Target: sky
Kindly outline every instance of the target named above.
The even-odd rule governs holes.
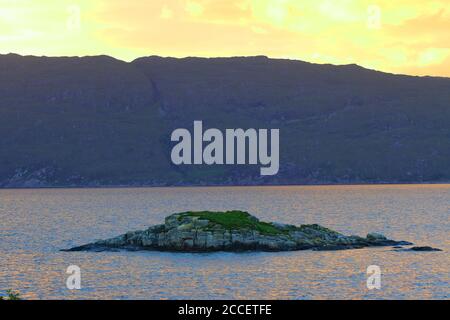
[[[450,0],[243,0],[9,0],[0,0],[0,54],[15,53],[24,55],[53,56],[77,56],[105,54],[127,61],[143,56],[155,55],[178,57],[194,56],[213,57],[264,55],[275,58],[295,59],[317,63],[347,64],[355,63],[368,68],[389,72],[416,75],[450,76]]]

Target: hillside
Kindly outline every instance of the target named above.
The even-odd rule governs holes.
[[[200,58],[179,59],[155,57],[140,58],[130,63],[103,56],[76,58],[25,57],[12,54],[0,56],[0,187],[153,185],[254,184],[294,184],[408,182],[450,182],[450,78],[400,76],[365,69],[356,65],[335,66],[261,57],[204,59]],[[259,177],[259,166],[173,166],[170,160],[170,133],[178,127],[191,128],[194,120],[203,120],[204,126],[220,128],[280,128],[280,173],[275,176]]]

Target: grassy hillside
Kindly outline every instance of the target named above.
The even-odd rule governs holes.
[[[355,65],[340,66],[311,64],[298,61],[276,60],[263,57],[207,59],[193,58],[180,59],[153,57],[143,58],[127,63],[105,56],[77,58],[46,58],[2,55],[0,62],[0,186],[67,186],[128,185],[314,183],[387,182],[431,182],[450,181],[450,78],[440,78],[399,76],[368,70]],[[194,120],[203,120],[204,126],[220,128],[280,128],[280,173],[276,176],[259,177],[259,166],[172,166],[170,160],[170,132],[179,127],[191,128]]]

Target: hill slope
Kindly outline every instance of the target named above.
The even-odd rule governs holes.
[[[141,58],[128,63],[105,56],[74,58],[24,57],[11,54],[0,57],[0,186],[7,187],[129,185],[250,184],[373,183],[378,182],[433,182],[450,181],[450,78],[400,76],[368,70],[355,65],[340,66],[311,64],[299,61],[279,60],[262,57],[205,59],[199,58],[178,59],[155,57]],[[228,128],[280,128],[280,173],[275,176],[259,177],[259,166],[173,166],[170,160],[170,133],[178,127],[191,128],[194,120],[203,120],[205,127]]]

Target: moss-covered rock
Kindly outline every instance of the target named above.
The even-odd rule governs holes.
[[[200,212],[187,212],[177,213],[166,217],[164,225],[153,226],[143,231],[135,231],[110,239],[100,241],[67,250],[68,251],[99,251],[119,249],[199,252],[212,251],[239,251],[246,250],[269,251],[284,251],[309,249],[324,250],[351,249],[372,246],[384,246],[407,245],[412,243],[401,241],[390,240],[382,235],[373,233],[364,238],[356,236],[347,236],[316,224],[296,226],[277,223],[264,222],[246,212],[240,211],[215,212],[207,211]]]

